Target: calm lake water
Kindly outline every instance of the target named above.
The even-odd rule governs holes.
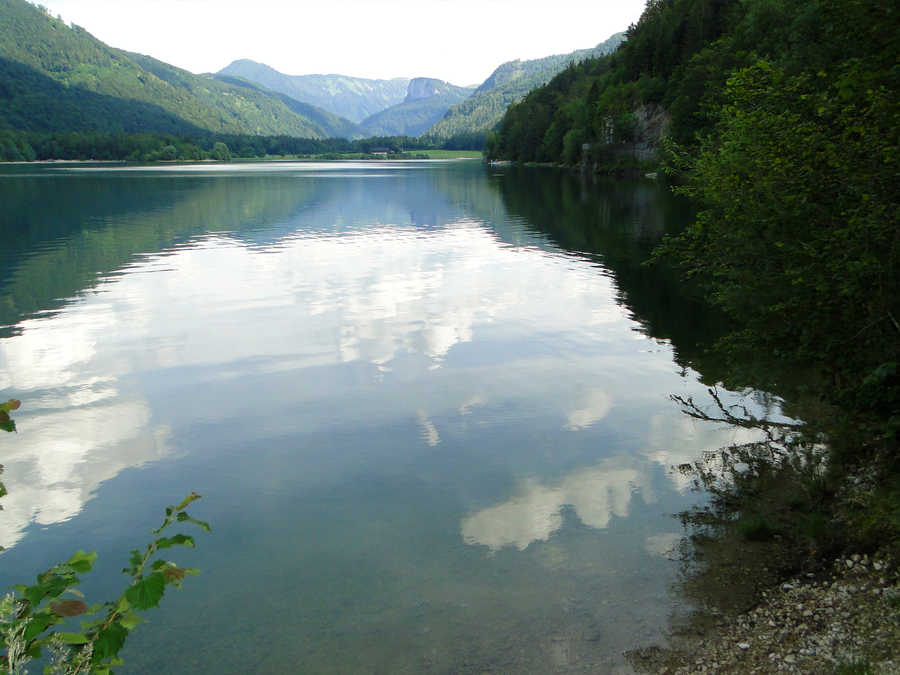
[[[666,397],[671,393],[703,395],[696,373],[683,365],[711,322],[664,273],[638,264],[655,241],[690,215],[654,181],[589,183],[556,171],[499,169],[458,162],[283,163],[145,167],[66,165],[0,167],[0,399],[19,398],[18,433],[0,436],[6,496],[0,516],[0,585],[24,581],[80,548],[101,554],[83,589],[94,602],[119,594],[129,550],[143,545],[165,508],[194,489],[204,496],[191,513],[212,523],[212,534],[197,533],[198,549],[170,550],[172,560],[203,570],[149,613],[123,650],[127,673],[308,673],[607,672],[624,667],[623,650],[654,642],[683,604],[672,588],[679,566],[669,558],[682,532],[672,514],[698,499],[670,467],[733,440],[733,432],[692,424]]]

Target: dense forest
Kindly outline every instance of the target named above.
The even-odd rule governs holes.
[[[897,218],[900,16],[891,0],[650,0],[639,22],[628,30],[628,41],[612,55],[575,64],[510,108],[488,143],[488,157],[524,162],[551,162],[604,171],[665,169],[700,208],[698,218],[683,234],[669,237],[656,254],[656,261],[676,262],[730,318],[733,327],[715,349],[729,364],[725,381],[731,387],[752,386],[776,393],[805,424],[801,430],[807,441],[827,442],[830,479],[796,487],[816,497],[803,507],[810,509],[766,530],[779,533],[821,511],[833,541],[842,541],[836,532],[873,546],[900,541],[900,225]],[[839,482],[851,475],[862,482],[849,502]]]
[[[147,162],[181,160],[195,161],[209,159],[223,161],[239,158],[259,158],[275,156],[304,157],[314,156],[324,158],[350,153],[367,155],[379,152],[399,156],[416,151],[433,149],[433,144],[411,137],[376,137],[354,140],[340,138],[318,139],[289,136],[254,136],[238,134],[215,134],[200,132],[190,135],[139,133],[106,133],[71,131],[66,132],[20,131],[0,129],[0,161],[68,160],[131,161]]]
[[[771,80],[782,75],[812,91],[828,88],[845,100],[865,98],[872,83],[896,92],[898,37],[898,19],[893,3],[883,0],[800,0],[649,0],[640,21],[628,29],[626,42],[614,54],[573,64],[545,86],[534,90],[520,103],[511,107],[489,142],[490,157],[530,162],[611,162],[630,155],[648,108],[665,111],[667,137],[691,150],[698,142],[698,135],[711,133],[726,105],[734,102],[728,80],[750,68],[772,66]]]

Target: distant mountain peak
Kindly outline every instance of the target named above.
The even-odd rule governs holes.
[[[429,98],[449,91],[454,86],[439,79],[419,77],[410,80],[407,90],[407,94],[404,103],[409,103],[418,100]]]

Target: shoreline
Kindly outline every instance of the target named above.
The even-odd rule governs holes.
[[[900,570],[886,551],[871,556],[856,554],[835,558],[825,573],[796,575],[762,592],[758,604],[734,616],[714,612],[692,618],[686,627],[673,633],[668,646],[649,646],[626,653],[626,657],[637,672],[671,675],[726,672],[731,673],[900,673]]]

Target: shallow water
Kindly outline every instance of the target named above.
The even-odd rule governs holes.
[[[21,398],[17,433],[0,438],[6,496],[0,520],[0,584],[22,581],[79,548],[100,552],[100,563],[83,588],[95,602],[117,595],[126,579],[118,572],[165,508],[193,489],[205,496],[191,511],[214,525],[193,550],[175,550],[169,558],[203,571],[165,599],[128,640],[122,672],[537,672],[602,672],[624,667],[623,650],[656,640],[681,603],[670,587],[679,570],[668,554],[681,536],[673,514],[697,498],[670,467],[733,439],[731,431],[694,426],[667,398],[669,393],[700,394],[704,389],[684,362],[703,332],[705,317],[665,275],[638,265],[650,245],[689,214],[652,181],[588,185],[555,172],[499,170],[458,162],[283,163],[144,167],[74,165],[0,167],[0,235],[0,398]]]

